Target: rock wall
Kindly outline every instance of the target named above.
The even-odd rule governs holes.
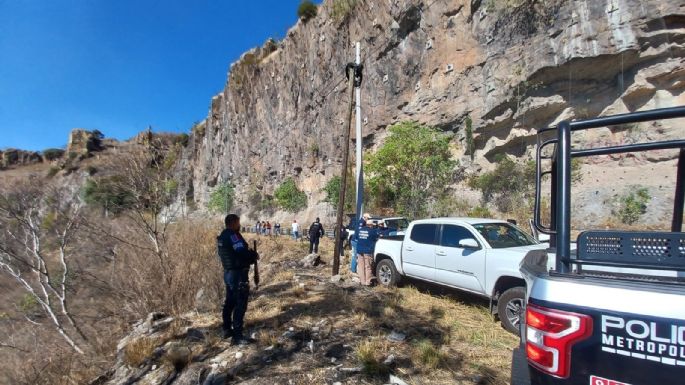
[[[17,166],[23,166],[42,162],[42,158],[40,154],[36,152],[14,149],[6,149],[1,151],[0,152],[0,169],[2,169]]]
[[[203,204],[217,182],[229,181],[237,187],[237,210],[246,214],[251,197],[269,195],[286,177],[293,177],[309,197],[310,207],[298,216],[306,220],[333,214],[332,208],[320,202],[325,181],[340,172],[342,153],[341,141],[347,101],[344,65],[353,58],[353,42],[361,41],[364,67],[363,100],[363,145],[368,149],[378,145],[386,134],[386,126],[409,118],[456,133],[461,163],[470,174],[491,168],[497,153],[524,159],[534,150],[535,128],[571,119],[685,104],[685,48],[685,1],[646,0],[562,1],[371,0],[359,1],[349,15],[332,12],[334,0],[328,0],[320,7],[318,16],[306,23],[298,22],[281,42],[268,41],[264,46],[245,53],[238,62],[232,64],[224,91],[212,98],[208,119],[195,127],[183,162],[196,201]],[[682,136],[682,120],[650,126],[623,127],[574,137],[577,143],[603,143]],[[469,116],[473,122],[476,149],[474,162],[464,155],[464,121]],[[674,153],[627,157],[621,161],[647,166],[657,158],[674,161]],[[582,166],[591,179],[609,159],[597,159]],[[602,190],[602,199],[609,199],[620,191],[610,191]],[[579,196],[599,187],[581,188]],[[292,218],[290,214],[280,213],[275,218]]]
[[[102,144],[103,134],[97,130],[91,131],[83,129],[73,129],[70,133],[67,148],[67,153],[72,153],[86,156],[93,152],[102,150]]]

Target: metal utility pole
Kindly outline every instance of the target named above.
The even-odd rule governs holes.
[[[355,118],[356,116],[356,130],[355,134],[356,142],[356,157],[355,161],[356,167],[356,209],[355,213],[357,221],[361,217],[363,210],[364,183],[363,178],[362,149],[363,139],[362,135],[361,92],[361,88],[359,84],[356,88],[355,96],[356,102]],[[356,65],[361,69],[361,54],[360,43],[356,42]]]
[[[336,225],[334,233],[335,241],[333,261],[332,275],[338,275],[340,264],[340,234],[342,226],[342,219],[346,193],[347,167],[349,157],[350,137],[350,132],[352,120],[353,104],[353,93],[355,85],[361,82],[361,72],[360,67],[350,62],[346,67],[346,75],[348,79],[348,90],[349,98],[347,122],[343,137],[343,149],[342,172],[336,220]]]

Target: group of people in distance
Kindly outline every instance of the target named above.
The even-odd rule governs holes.
[[[255,233],[263,235],[281,235],[281,224],[277,222],[272,226],[269,221],[257,221],[255,225]]]
[[[232,339],[233,344],[242,345],[251,342],[243,336],[243,323],[249,296],[249,274],[250,266],[257,263],[259,255],[255,250],[251,249],[240,232],[241,227],[239,215],[229,214],[224,219],[225,228],[217,238],[217,252],[223,267],[223,276],[226,292],[222,315],[223,321],[223,337]],[[389,234],[394,229],[382,228],[370,221],[370,215],[366,212],[360,220],[352,240],[352,258],[351,271],[358,273],[361,285],[371,286],[373,277],[373,253],[376,241],[385,234]],[[310,244],[309,253],[318,253],[319,240],[325,235],[325,229],[317,217],[309,227],[308,233]],[[272,235],[272,227],[269,221],[264,222],[258,221],[255,226],[256,234]],[[295,219],[292,224],[292,235],[295,240],[299,239],[300,233],[299,225]],[[348,233],[343,225],[338,237],[341,244],[341,250]],[[281,235],[280,223],[273,225],[274,235]],[[357,253],[359,257],[359,264],[357,264]]]

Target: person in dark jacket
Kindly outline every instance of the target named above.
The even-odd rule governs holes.
[[[223,266],[226,295],[222,313],[224,338],[232,338],[233,344],[243,345],[249,342],[243,336],[243,323],[249,296],[249,273],[250,265],[255,263],[259,257],[257,252],[249,248],[247,243],[240,233],[240,218],[234,214],[230,214],[225,217],[225,229],[217,238],[217,248],[219,257]]]
[[[313,252],[318,254],[318,248],[320,239],[325,233],[324,229],[321,223],[319,218],[317,217],[310,227],[308,232],[310,240],[310,244],[309,251],[310,255]]]
[[[357,273],[360,279],[360,283],[365,286],[370,286],[373,275],[373,255],[376,241],[378,240],[379,234],[378,229],[373,227],[370,222],[370,215],[365,213],[359,227],[356,232],[355,235],[357,239],[357,250],[359,257],[357,269]]]

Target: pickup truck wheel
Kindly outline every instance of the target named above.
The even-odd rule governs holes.
[[[516,335],[519,335],[519,328],[525,309],[525,287],[515,287],[507,290],[498,298],[498,313],[502,326],[508,331]]]
[[[386,287],[391,286],[396,286],[399,282],[399,274],[396,269],[392,260],[388,259],[383,259],[377,263],[376,270],[376,274],[378,281],[378,283]]]

